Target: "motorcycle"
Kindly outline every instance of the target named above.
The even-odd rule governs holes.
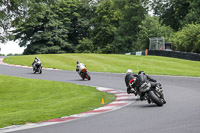
[[[79,74],[83,80],[85,79],[90,80],[91,78],[91,77],[88,71],[87,72],[87,68],[84,68],[80,70]]]
[[[42,66],[41,62],[37,62],[33,67],[33,71],[34,73],[38,72],[40,75],[42,72]]]
[[[150,105],[150,103],[154,103],[158,106],[164,106],[162,105],[166,103],[166,102],[164,98],[163,90],[162,89],[161,84],[157,84],[156,87],[152,87],[151,84],[151,82],[147,81],[145,81],[139,88],[139,90],[136,90],[136,92],[140,97],[142,92],[143,94],[144,92],[144,100],[148,100],[147,101]],[[137,79],[133,79],[128,83],[132,86],[134,84],[134,80],[135,80]]]

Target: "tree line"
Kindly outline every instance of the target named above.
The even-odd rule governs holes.
[[[149,41],[149,37],[163,37],[165,40],[173,43],[173,49],[175,50],[200,53],[200,16],[200,11],[199,7],[200,3],[198,0],[147,0],[33,0],[29,1],[25,0],[2,0],[0,3],[0,17],[2,21],[0,23],[0,41],[4,42],[7,40],[18,40],[21,47],[25,46],[26,48],[23,54],[38,54],[61,53],[71,53],[75,52],[80,53],[123,53],[148,49]],[[153,14],[149,15],[150,10]]]

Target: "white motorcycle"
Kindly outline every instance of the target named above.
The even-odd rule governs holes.
[[[81,78],[84,80],[84,79],[91,80],[91,77],[88,71],[87,72],[87,68],[83,65],[80,65],[78,72]]]
[[[42,72],[42,63],[41,62],[37,62],[34,66],[33,64],[33,71],[34,73],[38,72],[40,75]]]

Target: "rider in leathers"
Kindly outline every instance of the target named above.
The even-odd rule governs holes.
[[[125,81],[127,88],[127,92],[128,94],[133,93],[136,95],[140,93],[140,100],[144,100],[144,94],[146,94],[139,91],[139,87],[146,81],[148,81],[146,80],[150,81],[152,87],[156,87],[157,85],[161,86],[161,84],[160,83],[156,83],[156,80],[145,74],[144,71],[139,71],[138,74],[133,73],[131,69],[129,69],[128,68],[127,73],[125,77]],[[133,79],[134,77],[135,79],[134,83],[135,81],[135,83],[131,85],[129,82]],[[131,90],[131,88],[134,88],[134,90]]]
[[[134,90],[130,90],[133,88],[136,88],[135,84],[136,85],[135,83],[134,86],[132,86],[128,83],[133,79],[138,77],[138,75],[134,73],[133,73],[131,69],[128,69],[126,73],[125,80],[126,85],[127,89],[127,92],[128,94],[133,93],[136,95],[137,95],[136,90],[132,89]],[[137,79],[136,82],[138,82]]]
[[[37,63],[41,63],[40,59],[37,57],[35,57],[33,64],[32,62],[32,66],[35,70],[35,66]]]
[[[141,86],[145,81],[149,81],[151,83],[151,87],[155,88],[157,85],[161,85],[158,83],[156,83],[156,80],[152,78],[148,75],[146,75],[144,71],[139,71],[138,74],[139,86]],[[144,100],[144,94],[146,93],[142,92],[144,93],[141,92],[140,99],[143,100]]]
[[[86,65],[82,63],[79,62],[81,61],[77,61],[76,72],[78,72],[80,74],[82,69],[86,68]]]

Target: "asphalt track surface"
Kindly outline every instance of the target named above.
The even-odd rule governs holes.
[[[167,104],[162,107],[158,107],[153,104],[149,104],[145,101],[137,101],[121,109],[106,113],[104,113],[76,120],[58,124],[35,128],[27,129],[26,130],[14,131],[17,133],[161,133],[200,133],[200,78],[179,77],[169,76],[151,76],[156,79],[162,84]],[[0,74],[14,76],[36,79],[42,79],[47,80],[67,82],[84,85],[89,85],[96,86],[107,87],[120,90],[124,90],[125,88],[124,78],[125,74],[99,73],[90,73],[93,80],[89,81],[82,81],[79,76],[75,71],[49,70],[43,70],[43,74],[33,74],[32,69],[28,68],[12,67],[13,66],[0,65]]]

